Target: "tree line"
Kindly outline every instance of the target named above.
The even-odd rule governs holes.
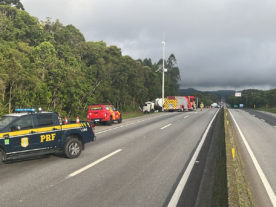
[[[0,5],[0,114],[11,112],[18,107],[41,107],[45,110],[57,111],[64,115],[71,116],[86,112],[89,105],[99,103],[113,103],[120,102],[123,110],[134,110],[143,102],[161,97],[162,73],[156,71],[162,64],[162,59],[155,63],[149,58],[135,60],[127,55],[123,56],[120,48],[114,45],[109,46],[103,41],[86,41],[82,33],[72,25],[63,25],[59,20],[51,21],[51,17],[41,21],[27,13],[21,3],[17,7],[22,5],[22,9],[1,4],[8,1],[1,0]],[[165,75],[165,96],[172,95],[178,95],[180,74],[175,55],[171,54],[165,62],[165,67],[168,71]]]
[[[243,106],[249,108],[254,108],[254,104],[255,106],[255,108],[268,107],[276,107],[276,89],[266,90],[268,91],[252,89],[247,89],[249,90],[243,90],[241,94],[241,97],[235,97],[235,94],[232,95],[227,98],[227,103],[231,104],[232,106],[241,104],[245,105]]]

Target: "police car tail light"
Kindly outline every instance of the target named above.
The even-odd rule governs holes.
[[[95,126],[94,122],[92,125],[92,128],[96,127]]]

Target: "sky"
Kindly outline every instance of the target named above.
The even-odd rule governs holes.
[[[41,20],[51,17],[53,21],[57,19],[64,25],[73,24],[84,36],[87,41],[98,41],[103,40],[108,45],[116,45],[122,49],[122,54],[130,56],[134,59],[140,59],[151,58],[153,62],[158,62],[163,56],[163,33],[165,33],[165,60],[173,53],[176,57],[181,76],[181,88],[193,88],[204,91],[225,89],[229,90],[256,89],[268,90],[276,87],[276,0],[138,0],[35,0],[21,0],[26,11]]]

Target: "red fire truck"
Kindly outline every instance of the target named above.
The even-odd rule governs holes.
[[[164,111],[186,111],[190,110],[193,111],[194,109],[194,105],[195,103],[197,107],[197,99],[193,96],[168,96],[164,101]]]

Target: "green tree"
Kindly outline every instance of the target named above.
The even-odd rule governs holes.
[[[35,48],[32,55],[33,59],[34,62],[38,69],[38,73],[41,77],[41,78],[43,82],[45,78],[45,74],[53,67],[55,67],[56,61],[56,52],[54,47],[51,43],[47,42],[44,42],[42,43],[36,47]]]
[[[14,6],[18,9],[25,10],[22,3],[21,4],[20,0],[0,0],[0,5],[5,5]]]

